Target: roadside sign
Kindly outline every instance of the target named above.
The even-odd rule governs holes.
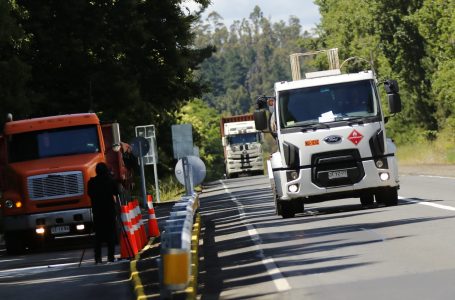
[[[147,153],[145,153],[144,158],[144,164],[147,165],[156,164],[158,163],[157,146],[156,139],[155,126],[153,125],[146,125],[144,126],[136,126],[135,129],[136,136],[145,138],[148,142],[150,146],[150,147]]]
[[[157,166],[158,162],[158,155],[156,138],[155,125],[145,125],[143,126],[136,126],[135,129],[136,136],[143,138],[147,141],[149,145],[149,149],[147,151],[144,155],[141,161],[143,169],[143,165],[153,165],[154,167],[155,191],[156,195],[155,196],[157,202],[160,202],[160,196],[158,176]],[[145,200],[144,201],[144,207],[146,207]],[[146,197],[144,192],[144,199]]]
[[[173,150],[175,159],[179,159],[186,156],[194,155],[193,143],[192,128],[192,124],[183,124],[181,125],[172,125],[172,132]]]
[[[135,157],[144,157],[144,154],[148,152],[150,148],[150,144],[149,143],[145,138],[141,137],[135,137],[130,143],[132,148],[132,152]]]
[[[198,185],[202,183],[206,175],[206,167],[204,163],[199,157],[195,156],[189,156],[187,157],[188,161],[189,166],[190,164],[192,179],[192,183],[194,186]],[[183,160],[181,158],[177,163],[175,169],[175,175],[178,181],[183,185],[185,185],[184,172]]]

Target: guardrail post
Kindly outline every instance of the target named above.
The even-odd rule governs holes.
[[[171,210],[169,219],[165,223],[162,235],[160,266],[160,278],[163,294],[167,295],[170,293],[184,291],[189,285],[191,281],[197,279],[197,251],[194,253],[194,239],[192,239],[192,234],[195,215],[199,207],[199,200],[198,195],[193,193],[192,195],[182,197],[180,201],[175,204]]]

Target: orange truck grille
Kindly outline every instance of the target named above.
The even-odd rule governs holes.
[[[82,172],[78,171],[71,172],[65,172],[31,176],[27,178],[29,197],[32,200],[44,200],[83,195],[84,191],[84,184]]]

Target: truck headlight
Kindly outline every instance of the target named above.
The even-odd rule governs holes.
[[[298,191],[298,186],[297,184],[293,184],[288,187],[288,191],[294,193]]]
[[[385,172],[379,174],[381,180],[383,181],[387,181],[390,177],[389,173]]]
[[[387,169],[388,167],[387,159],[380,158],[375,160],[375,164],[378,169]]]
[[[35,232],[39,235],[44,235],[45,231],[45,228],[43,227],[39,227],[35,229]]]
[[[13,208],[14,206],[14,202],[11,200],[5,200],[5,207],[11,209],[9,208]]]

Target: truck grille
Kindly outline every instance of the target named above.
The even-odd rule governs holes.
[[[84,185],[82,172],[78,171],[66,172],[32,176],[27,178],[27,182],[29,194],[29,198],[32,200],[44,200],[83,195],[84,191]]]
[[[320,187],[332,187],[350,185],[357,183],[363,178],[365,174],[359,151],[356,148],[351,150],[345,150],[328,152],[313,154],[312,159],[312,182]],[[334,172],[342,172],[343,176],[333,178],[329,175]]]

